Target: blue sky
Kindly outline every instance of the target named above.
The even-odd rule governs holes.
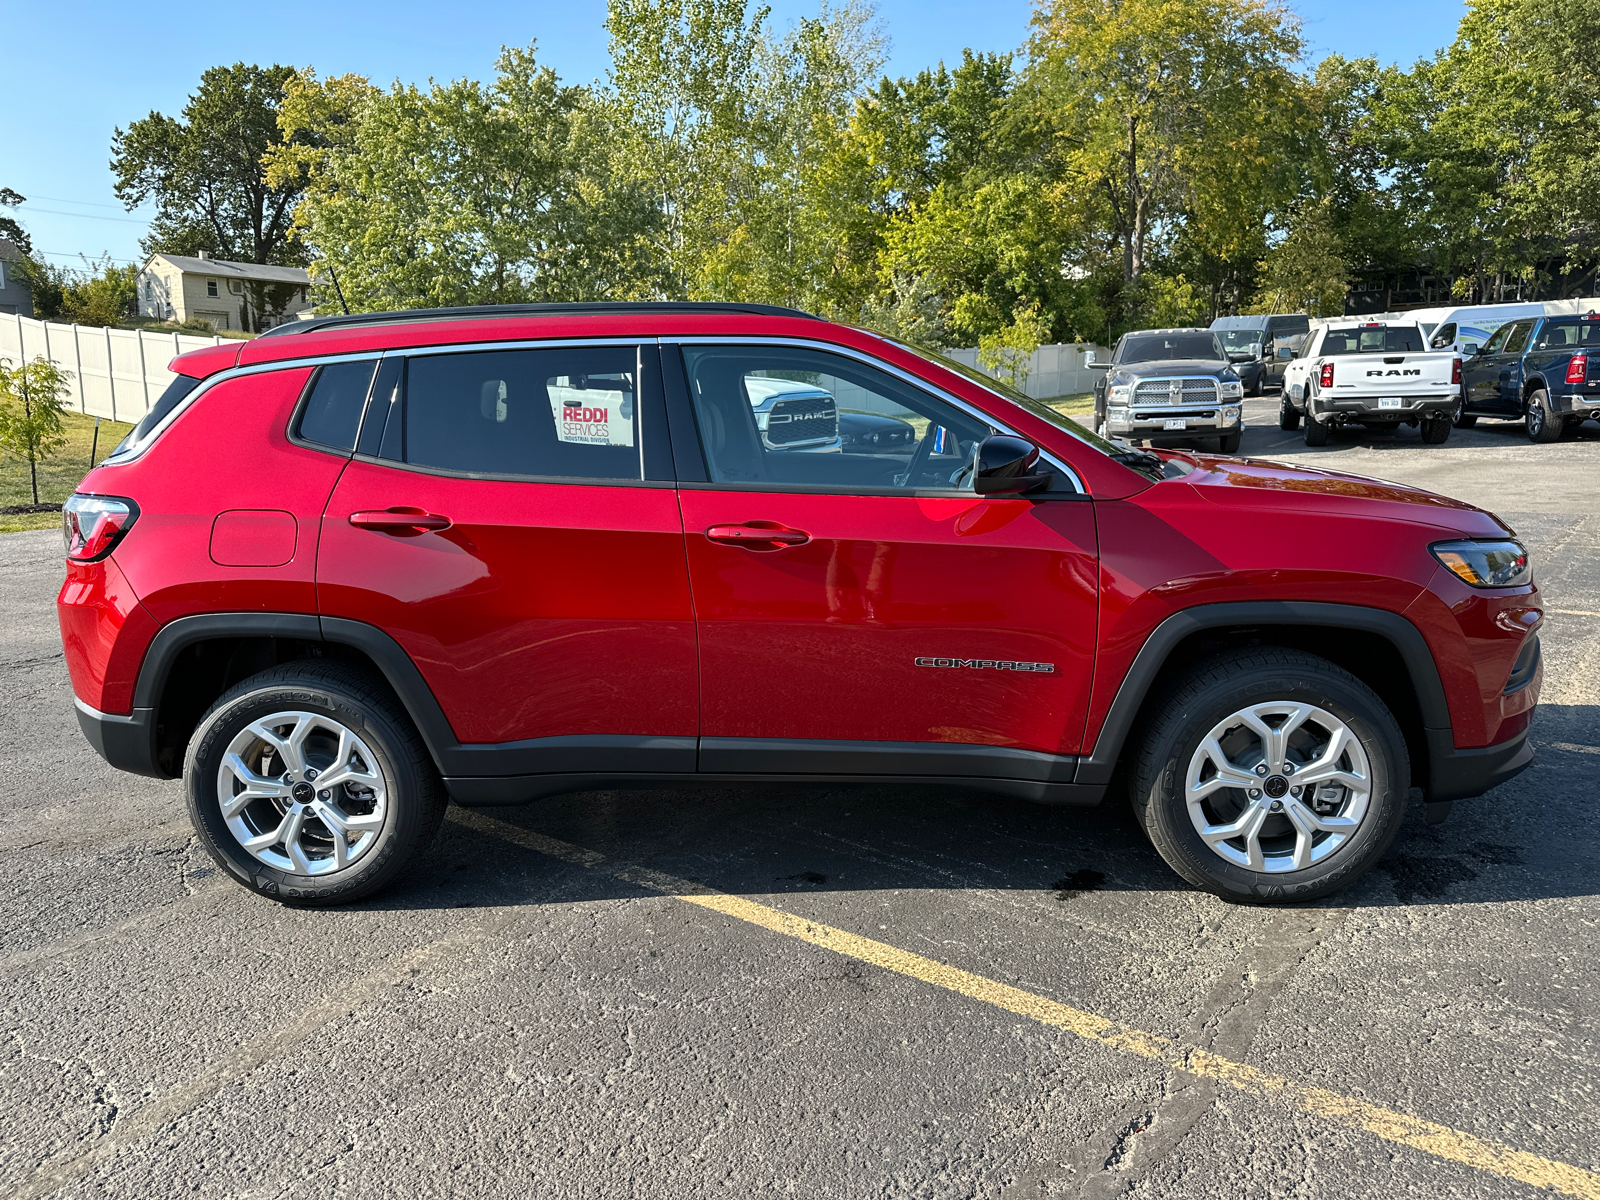
[[[176,115],[206,66],[241,61],[315,66],[323,75],[356,71],[380,82],[487,76],[499,46],[538,40],[540,57],[570,83],[601,77],[607,66],[603,0],[523,3],[483,0],[444,5],[420,0],[322,0],[318,3],[166,8],[91,0],[69,3],[24,0],[8,8],[3,77],[7,102],[0,106],[0,183],[29,197],[19,215],[38,249],[75,266],[78,253],[135,259],[145,223],[116,202],[108,162],[112,129],[156,110]],[[1459,0],[1290,0],[1303,19],[1313,62],[1331,51],[1407,64],[1450,42],[1463,8]],[[1012,50],[1026,38],[1031,0],[877,0],[891,44],[889,74],[908,74],[940,60],[958,61],[962,48]],[[816,10],[816,0],[772,0],[779,25]]]

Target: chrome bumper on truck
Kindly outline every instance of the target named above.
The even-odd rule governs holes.
[[[1313,397],[1307,407],[1320,416],[1342,416],[1359,419],[1370,416],[1382,419],[1406,420],[1423,416],[1450,415],[1459,399],[1455,394],[1389,397],[1370,396],[1360,397],[1344,397],[1320,394]],[[1398,400],[1396,404],[1383,404],[1384,399]]]

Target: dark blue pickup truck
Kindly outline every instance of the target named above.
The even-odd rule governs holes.
[[[1553,442],[1586,419],[1600,419],[1600,314],[1581,316],[1533,317],[1512,321],[1500,327],[1462,366],[1462,398],[1455,420],[1458,427],[1471,427],[1479,417],[1525,421],[1530,440],[1542,443]]]

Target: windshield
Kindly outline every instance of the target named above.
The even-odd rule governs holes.
[[[1116,359],[1117,363],[1130,363],[1169,360],[1224,360],[1215,335],[1208,331],[1191,333],[1151,334],[1129,335],[1124,342]]]
[[[1423,336],[1418,326],[1331,329],[1327,332],[1321,353],[1326,356],[1368,353],[1416,353],[1424,351]]]
[[[1249,354],[1252,344],[1265,343],[1268,339],[1266,331],[1262,329],[1229,329],[1216,331],[1216,336],[1222,340],[1225,349],[1231,354]]]
[[[1004,383],[936,352],[871,330],[863,330],[965,378],[995,395],[1016,405],[1126,466],[1157,482],[1176,473],[1159,456],[1120,440],[1102,437],[1066,415]]]

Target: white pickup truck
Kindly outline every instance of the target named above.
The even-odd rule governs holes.
[[[1452,351],[1428,352],[1426,335],[1418,324],[1350,321],[1329,324],[1313,330],[1303,349],[1285,370],[1280,411],[1280,428],[1293,431],[1305,420],[1305,444],[1315,446],[1326,444],[1331,428],[1352,424],[1391,429],[1402,423],[1420,427],[1423,442],[1441,444],[1449,437],[1453,415],[1461,399],[1461,357]]]

